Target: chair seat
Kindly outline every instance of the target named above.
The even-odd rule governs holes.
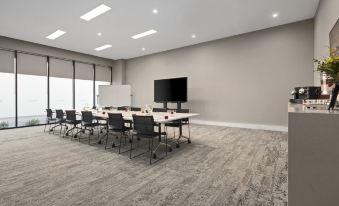
[[[82,125],[85,127],[95,127],[99,125],[97,122],[90,123],[86,122],[82,122]]]
[[[115,132],[124,132],[132,130],[132,127],[123,126],[125,127],[121,130],[121,129],[114,128],[110,128],[109,130]]]
[[[81,120],[74,120],[76,121],[72,120],[66,120],[66,123],[71,124],[80,124],[81,122]]]
[[[159,133],[157,132],[155,132],[151,134],[144,134],[136,133],[134,134],[141,138],[152,138],[160,136],[159,135]]]
[[[166,123],[165,126],[168,127],[179,127],[183,124],[180,122],[168,122],[170,123]]]

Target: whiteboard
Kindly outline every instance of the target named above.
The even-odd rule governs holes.
[[[111,106],[115,107],[124,106],[131,106],[131,86],[129,85],[99,85],[99,92],[98,103],[100,107],[107,107]]]

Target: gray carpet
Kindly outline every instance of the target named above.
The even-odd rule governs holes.
[[[43,127],[16,129],[0,131],[0,205],[39,205],[43,206],[54,205],[114,205],[118,206],[131,205],[176,205],[180,206],[191,205],[287,205],[287,133],[209,126],[192,125],[192,144],[184,144],[181,148],[176,149],[164,159],[150,166],[148,162],[148,156],[143,156],[130,160],[128,154],[120,155],[113,149],[105,151],[101,145],[90,145],[51,135],[42,132]],[[161,150],[157,156],[162,155]]]

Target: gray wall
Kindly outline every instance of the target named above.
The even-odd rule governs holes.
[[[329,34],[331,30],[334,26],[339,17],[339,0],[321,0],[318,9],[315,19],[315,27],[314,34],[315,32],[314,44],[315,48],[314,52],[314,56],[317,58],[321,58],[329,55],[329,45],[330,47],[329,38]],[[314,76],[314,81],[315,85],[320,85],[320,76],[318,72],[316,72]]]
[[[0,36],[0,47],[2,48],[6,48],[10,49],[36,53],[52,56],[63,58],[71,59],[85,62],[94,63],[98,64],[114,66],[114,61],[109,59],[102,58],[76,52],[66,50],[47,46],[33,43],[25,41],[14,39],[6,37]]]
[[[287,126],[287,102],[290,97],[289,92],[296,86],[313,85],[313,69],[314,33],[313,20],[305,21],[254,32],[246,34],[205,43],[161,53],[128,60],[126,66],[126,84],[132,85],[133,95],[132,101],[134,106],[143,106],[148,103],[157,106],[153,101],[153,80],[157,79],[187,76],[189,80],[188,85],[189,102],[183,106],[201,114],[198,119],[206,121],[282,126]]]

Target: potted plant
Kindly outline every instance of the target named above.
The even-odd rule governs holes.
[[[332,50],[329,57],[319,60],[318,59],[314,59],[314,62],[317,63],[317,71],[319,71],[325,73],[329,78],[330,82],[334,84],[335,86],[333,90],[331,99],[328,110],[334,109],[335,104],[337,99],[339,88],[339,57],[336,50]]]

